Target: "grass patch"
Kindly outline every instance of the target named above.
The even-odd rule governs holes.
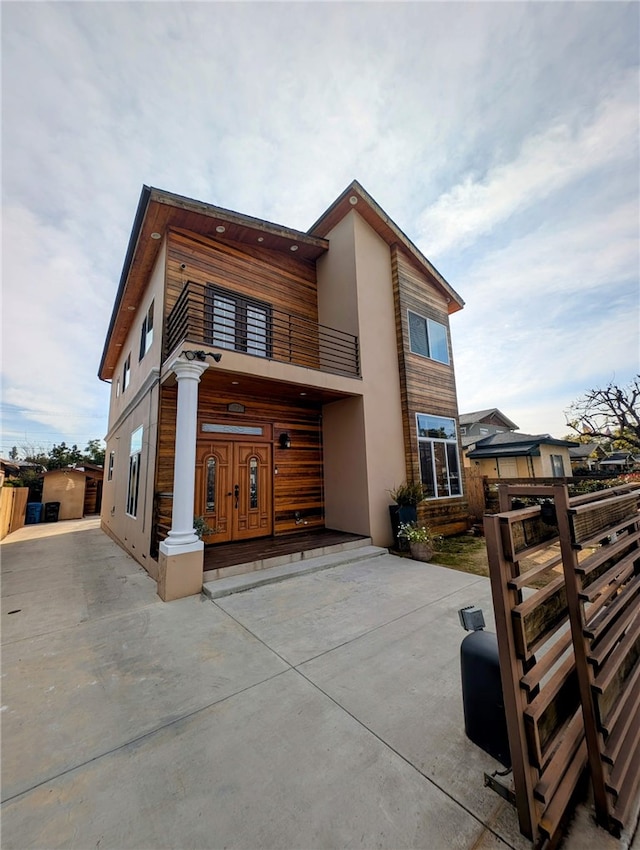
[[[443,538],[439,538],[436,543],[434,554],[430,562],[468,573],[489,577],[489,572],[485,538],[464,534]]]

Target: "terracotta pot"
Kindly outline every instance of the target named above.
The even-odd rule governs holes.
[[[434,551],[433,545],[429,542],[410,542],[409,546],[412,559],[427,562],[430,560],[433,555]]]

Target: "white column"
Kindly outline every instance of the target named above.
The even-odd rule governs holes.
[[[204,547],[193,529],[198,396],[198,386],[202,373],[208,368],[208,363],[199,361],[189,361],[177,358],[171,366],[176,375],[178,384],[174,468],[172,527],[167,538],[159,544],[161,551],[168,555],[181,554]]]

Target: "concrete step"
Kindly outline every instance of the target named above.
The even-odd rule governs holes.
[[[352,543],[336,547],[325,547],[325,549],[337,549],[341,550],[314,556],[310,553],[318,551],[312,550],[289,556],[297,559],[288,563],[256,570],[242,574],[205,582],[202,591],[209,599],[216,599],[257,587],[282,581],[288,578],[321,571],[345,564],[369,559],[388,554],[388,549],[371,545],[354,546]]]

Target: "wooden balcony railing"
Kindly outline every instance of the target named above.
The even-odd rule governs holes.
[[[237,351],[273,360],[333,373],[359,377],[360,373],[358,337],[339,330],[324,326],[297,315],[283,312],[261,302],[248,300],[211,286],[187,282],[168,317],[166,327],[166,356],[184,340],[218,348]]]

